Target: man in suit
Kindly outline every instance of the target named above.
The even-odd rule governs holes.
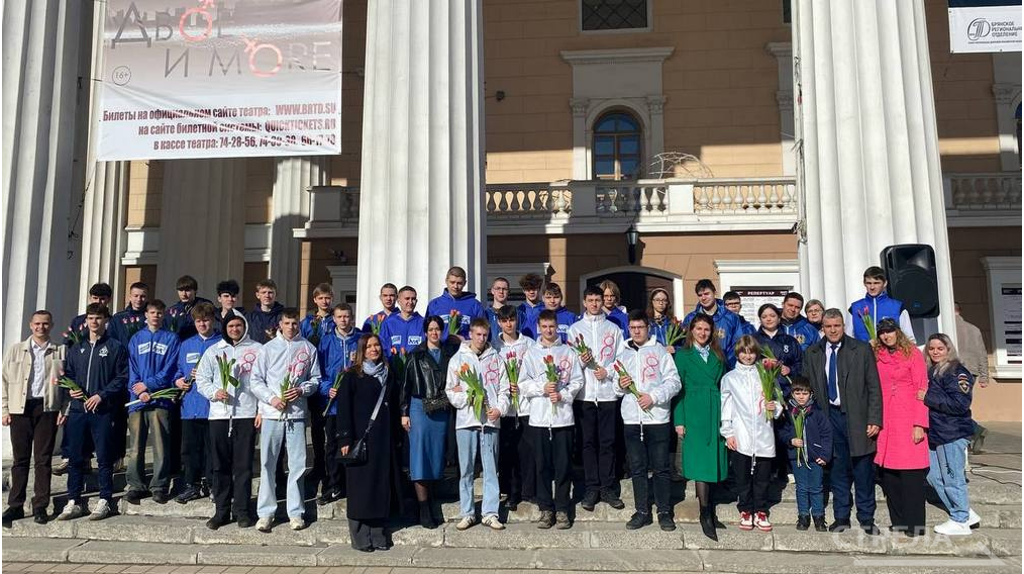
[[[846,335],[843,312],[835,308],[826,310],[823,321],[824,338],[807,349],[803,365],[803,375],[810,380],[817,405],[828,414],[833,428],[833,458],[830,469],[830,476],[834,521],[828,530],[841,532],[850,528],[851,500],[851,486],[855,488],[857,517],[862,529],[869,534],[878,534],[874,521],[875,493],[873,458],[876,448],[876,440],[882,424],[882,407],[881,388],[873,350],[869,344]]]

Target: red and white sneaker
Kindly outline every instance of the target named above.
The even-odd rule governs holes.
[[[772,529],[772,525],[768,518],[767,514],[764,512],[757,512],[754,518],[754,525],[760,530],[764,532],[770,532]]]
[[[739,529],[748,531],[754,529],[754,524],[752,514],[748,512],[741,512],[740,514]]]

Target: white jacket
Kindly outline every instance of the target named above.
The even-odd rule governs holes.
[[[581,365],[585,380],[584,387],[575,397],[576,401],[609,402],[618,400],[615,381],[611,375],[612,370],[611,366],[615,361],[622,342],[622,329],[607,319],[605,313],[595,316],[584,313],[578,321],[570,326],[568,336],[570,345],[574,345],[577,337],[581,336],[593,354],[595,362],[609,372],[605,379],[599,381],[595,374],[595,370]]]
[[[487,418],[487,408],[497,408],[503,415],[507,413],[511,406],[509,385],[506,377],[502,376],[503,366],[502,359],[492,345],[488,345],[479,356],[472,348],[469,341],[464,341],[461,345],[458,353],[450,359],[446,382],[446,394],[452,407],[456,409],[456,429],[477,428],[484,426],[500,429],[500,418],[492,421]],[[469,403],[467,389],[459,378],[459,371],[467,364],[470,370],[475,370],[479,376],[486,396],[485,408],[479,419]],[[461,386],[462,390],[457,392],[452,389],[457,386]]]
[[[721,382],[721,419],[720,434],[726,438],[735,437],[737,442],[737,451],[743,455],[770,458],[775,456],[775,440],[773,423],[765,418],[765,403],[760,379],[756,366],[737,363],[735,368],[724,376]],[[784,404],[777,404],[773,418],[778,418],[784,410]]]
[[[633,348],[631,339],[622,342],[619,351],[619,359],[626,371],[633,380],[638,392],[649,394],[654,402],[646,413],[641,410],[636,397],[618,385],[618,374],[611,370],[615,380],[616,394],[623,397],[620,408],[623,423],[627,425],[643,425],[664,424],[670,422],[671,402],[681,389],[681,381],[672,356],[652,337],[637,349]]]
[[[198,363],[196,371],[196,383],[199,392],[210,401],[209,420],[218,420],[255,418],[259,402],[251,389],[251,374],[262,345],[250,339],[247,334],[237,344],[232,345],[223,339],[206,350]],[[217,362],[218,355],[229,360],[236,359],[231,373],[239,380],[239,387],[228,386],[226,391],[232,398],[224,402],[213,400],[216,391],[222,389],[219,368]]]
[[[307,398],[318,390],[320,375],[320,369],[315,347],[299,334],[290,341],[286,339],[279,331],[274,338],[261,347],[251,375],[251,390],[259,400],[262,417],[267,420],[297,420],[306,418]],[[292,386],[299,386],[302,391],[300,397],[288,404],[284,411],[279,411],[270,405],[272,399],[281,395],[280,386],[289,372],[292,378]]]
[[[498,339],[494,344],[495,349],[498,353],[503,364],[507,360],[509,355],[512,354],[519,360],[520,366],[519,370],[520,374],[520,379],[522,379],[525,356],[529,349],[536,345],[535,341],[529,337],[520,334],[517,340],[511,344],[504,341],[503,336],[499,335]],[[529,416],[529,399],[522,395],[520,390],[519,403],[519,412],[516,411],[510,400],[510,406],[508,411],[504,416]],[[503,382],[511,385],[503,365],[502,372]]]
[[[573,402],[575,396],[583,386],[584,382],[578,355],[570,346],[559,339],[551,347],[541,340],[527,351],[520,379],[521,395],[530,398],[529,409],[529,423],[530,427],[549,428],[569,427],[574,425]],[[544,387],[548,384],[544,359],[550,354],[559,370],[559,381],[556,387],[562,399],[553,405],[544,393]]]

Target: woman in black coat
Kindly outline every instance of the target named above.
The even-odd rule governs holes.
[[[392,508],[401,505],[398,486],[400,468],[393,441],[398,414],[398,384],[384,357],[381,342],[376,334],[363,335],[359,341],[352,369],[344,376],[337,395],[339,440],[343,457],[364,436],[379,396],[384,393],[383,401],[369,434],[366,438],[367,463],[349,464],[346,469],[347,487],[347,513],[352,547],[361,551],[387,550],[391,545],[385,531]]]
[[[430,316],[424,320],[425,340],[409,354],[400,393],[401,423],[409,438],[409,474],[414,487],[419,507],[419,520],[422,527],[430,529],[436,528],[442,521],[439,505],[432,504],[430,493],[430,484],[443,478],[446,442],[450,425],[450,410],[445,388],[449,360],[460,350],[459,340],[453,337],[441,342],[441,337],[445,327],[440,316]]]

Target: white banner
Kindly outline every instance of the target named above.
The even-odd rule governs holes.
[[[97,160],[162,159],[313,155],[337,155],[341,150],[341,0],[108,0],[104,32]]]
[[[1022,7],[1019,1],[1014,5],[979,5],[989,3],[982,0],[972,7],[970,0],[951,1],[949,6],[950,53],[1009,52],[1022,52]]]

